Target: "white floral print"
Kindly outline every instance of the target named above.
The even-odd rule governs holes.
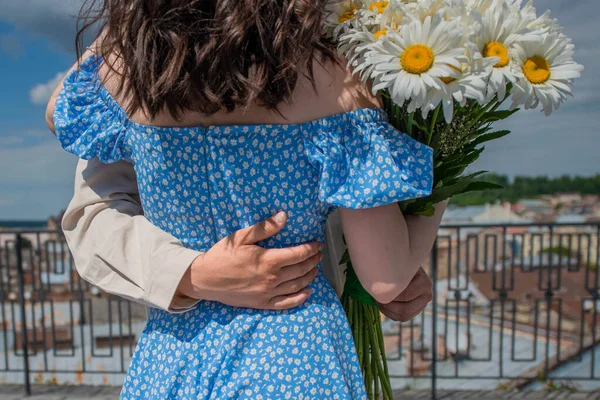
[[[154,224],[177,237],[187,247],[204,252],[222,238],[239,229],[252,225],[280,210],[288,212],[288,223],[279,233],[258,244],[265,247],[286,247],[310,241],[324,241],[324,227],[327,217],[336,207],[369,208],[430,194],[432,182],[432,150],[393,128],[383,110],[374,108],[351,111],[300,124],[276,125],[245,125],[174,128],[147,126],[132,122],[102,84],[97,73],[102,57],[93,55],[67,76],[56,103],[54,118],[58,138],[64,149],[86,159],[97,157],[106,164],[122,160],[132,163],[136,171],[141,199],[146,217]],[[363,399],[366,394],[352,335],[345,314],[333,289],[318,264],[319,273],[310,286],[314,294],[303,304],[290,310],[260,310],[228,306],[219,302],[201,301],[190,311],[178,315],[150,307],[147,324],[136,347],[121,393],[120,399]]]

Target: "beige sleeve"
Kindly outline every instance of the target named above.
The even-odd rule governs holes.
[[[339,215],[339,211],[337,209],[328,216],[328,220],[326,224],[323,254],[323,267],[324,273],[327,278],[338,295],[341,296],[345,280],[345,275],[344,273],[345,265],[338,265],[346,248],[343,242],[341,222]]]
[[[62,227],[78,272],[85,280],[107,292],[140,303],[172,312],[186,312],[199,300],[177,301],[177,308],[169,308],[178,285],[183,275],[194,259],[201,253],[184,247],[179,240],[155,226],[143,216],[143,210],[140,203],[136,177],[132,165],[124,161],[106,165],[95,158],[88,161],[79,160],[76,171],[74,193],[62,220]]]

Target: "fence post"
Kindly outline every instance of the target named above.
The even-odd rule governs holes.
[[[22,345],[24,365],[24,384],[25,392],[27,396],[31,395],[30,376],[28,355],[28,340],[27,331],[26,314],[24,288],[25,284],[23,267],[22,252],[23,244],[21,234],[17,232],[15,245],[17,266],[18,282],[18,294],[20,310],[21,325]]]
[[[437,272],[437,265],[438,259],[437,255],[438,245],[437,237],[436,237],[431,253],[431,277],[433,286],[432,301],[432,344],[431,383],[431,399],[436,400],[437,398]]]

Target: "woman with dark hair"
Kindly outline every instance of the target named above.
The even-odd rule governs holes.
[[[328,399],[359,399],[367,397],[348,321],[335,292],[323,275],[318,243],[323,241],[325,220],[337,208],[349,251],[360,282],[379,303],[390,303],[410,284],[431,247],[446,203],[437,204],[435,217],[403,216],[396,202],[429,194],[432,187],[432,150],[392,128],[378,100],[349,73],[322,32],[326,1],[320,0],[175,0],[133,1],[107,0],[90,6],[87,22],[102,25],[101,35],[67,75],[49,105],[47,119],[65,149],[84,159],[96,158],[103,163],[126,162],[134,166],[145,216],[151,223],[177,238],[187,248],[202,252],[185,272],[177,276],[177,296],[196,302],[188,312],[175,313],[163,308],[149,308],[148,320],[131,361],[121,393],[121,399],[321,398]],[[256,224],[278,211],[287,225],[270,218],[258,229]],[[271,236],[260,230],[271,224],[279,226]],[[224,281],[232,291],[222,291]],[[225,276],[223,271],[240,271]]]

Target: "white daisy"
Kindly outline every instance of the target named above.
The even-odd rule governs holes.
[[[441,103],[442,104],[445,120],[449,124],[452,120],[454,109],[454,100],[462,106],[466,105],[468,99],[472,99],[483,105],[485,100],[487,81],[492,71],[493,67],[500,59],[492,57],[483,58],[477,51],[471,43],[466,48],[465,54],[460,57],[461,63],[461,67],[458,69],[459,77],[442,77],[441,79],[444,84],[441,88],[430,88],[424,105],[421,110],[424,118]]]
[[[399,32],[389,31],[382,39],[373,44],[366,56],[366,62],[374,65],[375,81],[373,87],[373,92],[384,89],[388,90],[393,101],[399,105],[409,102],[408,107],[410,113],[424,104],[428,88],[440,88],[445,84],[441,81],[442,77],[458,78],[461,65],[459,58],[465,51],[460,45],[460,30],[454,22],[445,21],[440,13],[432,17],[427,17],[423,22],[415,20],[401,26]]]
[[[470,10],[464,0],[446,0],[445,15],[448,20],[458,20],[463,30],[462,37],[464,38],[465,44],[475,33],[480,31],[479,25],[474,22]]]
[[[374,65],[365,61],[365,57],[371,46],[387,34],[388,30],[396,30],[401,26],[405,13],[398,0],[391,0],[384,10],[376,20],[368,17],[364,18],[362,14],[369,12],[362,9],[357,12],[360,23],[356,28],[352,28],[339,38],[338,50],[343,53],[348,61],[348,66],[352,68],[354,74],[360,74],[363,83],[370,79],[374,79]]]
[[[333,1],[328,4],[325,11],[325,15],[324,28],[326,33],[336,39],[343,33],[343,31],[348,29],[355,18],[356,12],[361,9],[361,4],[359,0],[336,0],[338,1]]]
[[[382,14],[387,7],[390,3],[390,1],[389,0],[385,1],[371,0],[362,0],[362,8],[369,11],[369,12],[378,14]]]
[[[471,39],[476,45],[480,53],[485,57],[498,57],[499,61],[495,65],[489,80],[486,96],[486,101],[491,101],[496,94],[501,102],[506,96],[507,83],[515,83],[517,78],[511,65],[512,61],[512,52],[516,44],[526,41],[538,41],[542,39],[538,33],[522,28],[522,17],[518,9],[509,7],[509,1],[502,0],[498,1],[492,1],[490,6],[481,14],[476,11],[471,11],[471,16],[477,27]],[[484,0],[480,0],[479,4],[489,4]]]
[[[540,103],[546,115],[550,115],[552,111],[557,109],[568,96],[572,96],[572,80],[579,77],[584,67],[572,60],[573,47],[569,39],[559,33],[550,33],[545,35],[542,42],[524,42],[516,46],[514,68],[521,70],[522,77],[516,81],[512,91],[512,103],[511,108],[515,108],[521,105],[526,109],[535,109]]]
[[[537,12],[533,4],[533,0],[529,0],[524,7],[520,10],[522,17],[522,26],[528,29],[537,31],[543,34],[548,33],[556,33],[563,32],[563,28],[559,24],[557,19],[551,18],[551,12],[548,10],[538,17]]]
[[[392,0],[388,6],[385,9],[381,15],[380,25],[382,29],[388,29],[397,30],[402,24],[408,13],[406,6],[399,0]]]
[[[410,15],[423,21],[427,16],[432,17],[440,12],[440,10],[444,9],[447,4],[446,0],[419,0],[421,1],[407,3],[405,7],[410,13]]]

